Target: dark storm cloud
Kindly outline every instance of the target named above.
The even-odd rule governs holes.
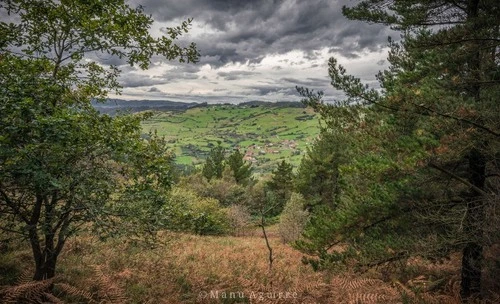
[[[169,21],[193,17],[195,23],[206,26],[216,30],[215,32],[208,32],[194,39],[203,55],[202,64],[207,59],[212,58],[210,64],[217,66],[223,65],[229,62],[258,62],[267,54],[281,54],[294,50],[301,50],[305,52],[307,59],[313,59],[317,57],[314,51],[326,47],[348,57],[354,57],[355,52],[366,50],[375,51],[386,45],[386,39],[389,33],[386,27],[373,25],[349,20],[342,16],[341,9],[342,5],[351,3],[349,1],[313,0],[304,1],[294,0],[253,0],[249,1],[217,0],[208,1],[196,0],[186,0],[182,1],[174,0],[159,1],[153,0],[133,0],[141,2],[147,13],[151,13],[157,21]]]
[[[326,77],[324,78],[308,78],[304,80],[300,79],[291,78],[285,77],[287,78],[281,78],[282,81],[298,86],[312,87],[321,86],[326,86],[330,82]]]
[[[219,72],[218,71],[217,76],[221,77],[225,80],[227,81],[230,80],[234,80],[241,79],[247,76],[256,75],[261,74],[259,73],[248,71],[231,71],[229,72]]]
[[[246,95],[256,95],[263,96],[275,94],[281,94],[289,96],[297,95],[297,91],[294,87],[275,85],[256,85],[254,86],[250,86],[248,87],[249,91],[247,91]]]
[[[155,87],[151,87],[148,91],[149,92],[163,92],[161,90]]]

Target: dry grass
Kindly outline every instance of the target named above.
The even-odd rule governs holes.
[[[151,249],[144,244],[116,240],[102,242],[90,237],[75,238],[68,243],[59,266],[59,276],[67,285],[60,284],[59,289],[71,295],[102,303],[331,303],[458,303],[458,257],[439,265],[428,263],[415,259],[409,261],[404,272],[383,268],[358,276],[348,273],[341,275],[313,272],[310,267],[301,263],[302,254],[289,246],[281,243],[275,231],[271,228],[271,245],[275,253],[275,260],[271,272],[267,261],[268,253],[264,239],[258,234],[241,237],[204,237],[181,234],[169,234],[161,237],[168,243]],[[71,297],[61,297],[71,303]]]

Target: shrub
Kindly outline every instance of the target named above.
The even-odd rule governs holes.
[[[250,213],[246,207],[241,205],[233,205],[226,209],[230,231],[231,234],[235,236],[241,236],[252,227],[254,226]]]
[[[172,190],[169,202],[164,206],[162,210],[166,228],[170,230],[190,232],[202,235],[215,234],[222,234],[226,232],[229,226],[227,214],[221,206],[218,200],[206,197],[202,197],[190,190],[178,187],[176,187]]]
[[[235,204],[239,204],[245,201],[245,188],[237,183],[233,176],[230,168],[227,168],[223,171],[222,178],[218,179],[213,179],[209,181],[200,173],[193,174],[182,178],[178,184],[179,187],[189,189],[201,197],[213,198],[219,201],[222,206],[229,206]]]
[[[291,197],[286,204],[282,213],[280,217],[278,228],[278,233],[281,239],[285,243],[290,243],[294,242],[300,238],[303,230],[306,224],[309,219],[309,213],[304,209],[305,201],[302,195],[296,193],[292,193]]]

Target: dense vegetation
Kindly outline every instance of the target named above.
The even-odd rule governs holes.
[[[499,300],[500,284],[494,279],[500,274],[498,197],[500,188],[499,25],[500,6],[496,1],[389,1],[367,0],[343,11],[348,18],[390,25],[403,33],[400,42],[389,41],[389,69],[378,74],[380,88],[368,88],[331,57],[328,70],[333,86],[347,97],[332,104],[322,102],[323,93],[297,88],[309,108],[267,107],[260,104],[193,107],[181,113],[149,113],[109,115],[98,112],[92,104],[106,98],[108,91],[119,91],[118,70],[85,60],[88,52],[109,53],[147,70],[153,55],[188,63],[199,60],[196,45],[178,46],[176,38],[189,30],[189,21],[166,31],[167,37],[153,38],[148,32],[152,19],[120,0],[82,1],[1,1],[0,10],[17,17],[16,23],[0,22],[0,274],[0,300],[7,303],[86,302],[250,302],[449,303]],[[289,292],[288,298],[276,298],[275,292]]]

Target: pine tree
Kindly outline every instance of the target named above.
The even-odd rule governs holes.
[[[327,130],[322,130],[320,137],[308,151],[302,160],[295,179],[295,186],[297,191],[302,194],[308,203],[308,208],[318,205],[325,205],[334,208],[340,188],[338,183],[339,173],[339,167],[345,157],[341,151],[345,151],[345,146],[347,142],[340,139],[340,134],[335,135],[331,132]]]
[[[270,191],[274,193],[274,196],[277,202],[277,213],[281,212],[286,203],[289,199],[294,187],[293,182],[294,178],[293,169],[292,165],[283,160],[272,173],[271,179],[266,184],[266,188]]]
[[[231,168],[234,177],[237,183],[243,185],[247,185],[251,181],[252,171],[252,164],[244,161],[244,155],[237,149],[228,157],[227,162],[228,166]]]
[[[348,99],[338,104],[343,108],[321,104],[321,96],[304,89],[299,90],[319,112],[329,121],[332,128],[344,128],[357,119],[348,112],[367,111],[368,139],[379,140],[379,147],[372,148],[368,154],[379,155],[369,163],[367,156],[355,151],[346,167],[341,168],[341,178],[345,181],[363,171],[378,183],[363,182],[345,183],[346,191],[337,210],[324,210],[312,220],[308,235],[310,241],[302,244],[302,249],[317,251],[341,240],[358,247],[361,236],[365,240],[358,252],[365,251],[366,265],[375,265],[386,260],[412,255],[435,257],[446,256],[450,251],[461,250],[463,254],[461,296],[466,299],[480,292],[484,247],[498,241],[498,233],[485,224],[496,216],[486,211],[494,209],[494,197],[499,194],[498,181],[499,172],[498,161],[500,130],[498,97],[500,80],[499,51],[500,4],[496,1],[364,1],[352,8],[344,8],[344,14],[350,18],[391,25],[403,32],[401,43],[390,42],[391,50],[389,55],[390,69],[378,75],[383,91],[367,88],[360,80],[347,74],[345,69],[332,58],[329,64],[329,72],[334,88],[344,91]],[[378,248],[391,248],[392,256],[373,254]],[[373,199],[365,204],[361,200],[366,194]],[[327,217],[336,217],[337,223],[328,222]],[[355,197],[358,203],[348,202]],[[329,259],[323,254],[323,262]],[[365,241],[371,236],[371,243]]]
[[[219,142],[218,145],[212,148],[206,160],[202,170],[202,174],[210,181],[213,177],[218,179],[222,178],[225,166],[225,149]]]

